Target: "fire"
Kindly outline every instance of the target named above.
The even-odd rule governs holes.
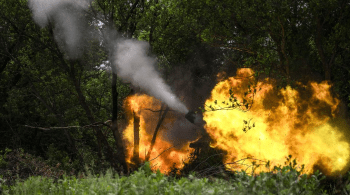
[[[134,126],[133,113],[140,117],[139,139],[139,157],[142,163],[145,161],[147,153],[151,145],[152,138],[159,119],[159,111],[161,108],[161,101],[147,95],[136,94],[128,97],[124,103],[125,110],[127,110],[129,117],[129,121],[128,125],[124,131],[123,134],[126,141],[127,161],[129,164],[133,164],[134,136]],[[184,162],[192,150],[187,143],[183,148],[179,148],[166,141],[165,137],[168,129],[172,127],[172,125],[176,119],[176,114],[169,111],[166,116],[159,129],[155,143],[149,159],[152,166],[156,169],[158,169],[162,172],[169,172],[174,167],[181,169]]]
[[[298,89],[293,89],[289,86],[284,89],[277,90],[272,80],[266,79],[262,82],[255,81],[254,72],[250,69],[239,69],[236,78],[231,77],[218,83],[212,91],[211,96],[205,103],[206,107],[204,114],[204,119],[207,123],[205,128],[213,140],[210,147],[216,147],[227,151],[224,162],[229,163],[249,157],[270,162],[275,165],[284,165],[287,155],[292,155],[292,158],[296,158],[298,164],[305,164],[305,173],[312,173],[315,168],[320,168],[327,174],[332,174],[343,171],[347,168],[349,159],[349,144],[345,139],[343,132],[337,126],[331,125],[331,119],[335,117],[339,100],[331,96],[329,83],[325,82],[319,83],[312,82],[307,85],[298,84]],[[239,109],[227,108],[231,103],[229,89],[235,96],[238,102],[248,102],[253,103]],[[230,166],[226,167],[236,170],[245,169],[243,165]],[[261,167],[256,172],[269,171]],[[250,86],[251,91],[247,92]],[[246,131],[241,130],[246,127]]]

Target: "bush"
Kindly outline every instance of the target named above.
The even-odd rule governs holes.
[[[289,166],[281,168],[275,166],[272,172],[263,172],[256,176],[251,176],[247,174],[243,171],[236,174],[233,182],[233,186],[239,191],[243,192],[246,194],[287,194],[322,194],[322,191],[320,187],[320,181],[325,178],[319,171],[309,177],[305,174],[301,175],[297,170]]]
[[[3,185],[13,185],[17,179],[18,182],[24,180],[32,176],[40,176],[50,178],[57,180],[64,174],[64,171],[60,169],[59,164],[55,167],[52,167],[46,164],[44,160],[40,158],[36,157],[24,152],[22,149],[17,149],[12,151],[7,149],[0,157],[0,164],[1,162],[0,171],[0,175],[3,181]]]

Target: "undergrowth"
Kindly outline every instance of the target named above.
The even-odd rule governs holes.
[[[228,180],[213,178],[200,178],[194,173],[190,174],[186,177],[178,178],[167,176],[159,172],[152,172],[149,163],[145,163],[139,170],[134,172],[128,176],[122,176],[115,174],[110,170],[105,173],[107,174],[96,175],[89,173],[79,178],[72,176],[64,176],[55,183],[53,179],[40,176],[29,177],[26,181],[18,181],[14,186],[2,186],[4,194],[78,194],[153,194],[235,194],[282,194],[290,195],[293,194],[328,194],[320,187],[320,181],[325,178],[319,171],[310,176],[305,175],[301,175],[299,171],[289,166],[281,167],[274,167],[272,172],[263,172],[258,175],[253,176],[243,171],[235,173],[235,178]],[[348,185],[344,192],[348,193]]]
[[[23,153],[23,151],[8,151],[2,153],[0,161],[0,194],[103,194],[196,194],[250,194],[254,195],[267,194],[291,195],[294,194],[341,194],[350,195],[350,172],[345,176],[335,180],[329,177],[325,177],[321,172],[317,171],[311,175],[303,174],[303,166],[297,166],[296,160],[289,156],[286,159],[285,166],[275,166],[270,168],[270,162],[264,164],[270,171],[266,172],[254,173],[254,170],[263,164],[253,161],[252,172],[245,170],[235,172],[228,170],[220,157],[222,155],[220,151],[208,150],[204,156],[195,156],[186,164],[182,170],[175,170],[171,173],[166,175],[157,171],[153,171],[148,162],[143,165],[136,171],[127,176],[123,176],[111,170],[95,175],[93,169],[87,169],[83,172],[78,174],[64,173],[57,167],[50,167],[41,160],[30,155]]]

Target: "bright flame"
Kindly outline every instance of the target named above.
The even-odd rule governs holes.
[[[329,124],[331,118],[335,116],[335,112],[339,103],[338,99],[332,97],[330,91],[330,86],[327,82],[317,83],[313,82],[306,86],[299,84],[298,90],[290,88],[289,86],[284,89],[277,90],[272,80],[267,79],[263,82],[256,82],[251,69],[239,69],[236,78],[232,77],[217,84],[212,91],[211,96],[205,103],[206,107],[211,106],[215,111],[208,109],[204,114],[204,119],[207,123],[206,128],[212,139],[214,140],[211,146],[227,151],[224,162],[229,163],[249,157],[265,161],[269,161],[276,165],[284,165],[287,155],[292,155],[292,158],[296,158],[298,164],[305,164],[305,169],[306,173],[312,173],[315,167],[322,168],[326,175],[345,170],[349,160],[349,143],[345,141],[343,133],[336,127]],[[248,111],[243,111],[239,109],[227,109],[230,96],[230,88],[239,102],[243,102],[244,96],[247,101],[253,103]],[[249,86],[255,86],[256,94],[252,89],[251,93],[245,94]],[[243,165],[234,167],[228,166],[228,167],[236,170],[245,169]],[[250,126],[249,130],[245,133],[242,129],[246,126]],[[255,171],[268,171],[262,167]]]
[[[152,137],[159,119],[159,112],[153,112],[161,109],[161,101],[147,95],[143,95],[135,94],[137,95],[129,96],[125,101],[124,106],[128,113],[129,117],[129,123],[124,132],[124,139],[126,140],[127,160],[130,164],[133,164],[132,160],[133,156],[134,142],[134,129],[133,112],[140,117],[140,128],[139,135],[140,139],[139,144],[139,154],[141,161],[145,161],[146,156],[151,144]],[[169,172],[174,167],[180,169],[183,167],[183,163],[187,158],[193,149],[189,148],[189,144],[180,149],[176,148],[171,144],[165,141],[164,137],[168,128],[171,127],[177,117],[172,112],[168,112],[158,132],[154,147],[149,159],[152,166],[156,169],[158,169],[162,172]]]

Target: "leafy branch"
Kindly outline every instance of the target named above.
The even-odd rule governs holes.
[[[229,91],[230,96],[228,101],[222,101],[220,106],[217,99],[214,101],[214,105],[207,105],[205,104],[206,109],[201,107],[198,108],[203,112],[207,112],[238,109],[243,112],[247,112],[248,111],[252,108],[254,101],[255,96],[257,92],[257,89],[255,85],[254,86],[248,85],[248,89],[245,93],[244,91],[244,96],[242,102],[240,102],[233,92],[233,88],[230,88]],[[251,118],[247,120],[243,120],[243,129],[242,129],[245,133],[249,130],[255,127],[255,123],[252,123],[252,118]],[[259,92],[261,89],[260,87]]]
[[[215,106],[211,105],[205,105],[205,107],[210,109],[206,109],[199,107],[200,108],[202,112],[206,112],[223,110],[227,110],[238,109],[243,112],[246,112],[250,110],[254,102],[255,95],[257,91],[256,87],[254,87],[250,85],[248,85],[248,89],[245,93],[244,91],[244,96],[242,100],[242,102],[240,102],[233,92],[233,88],[232,87],[229,91],[230,96],[228,101],[222,101],[220,106],[218,100],[214,101]],[[259,92],[261,89],[260,87]]]

